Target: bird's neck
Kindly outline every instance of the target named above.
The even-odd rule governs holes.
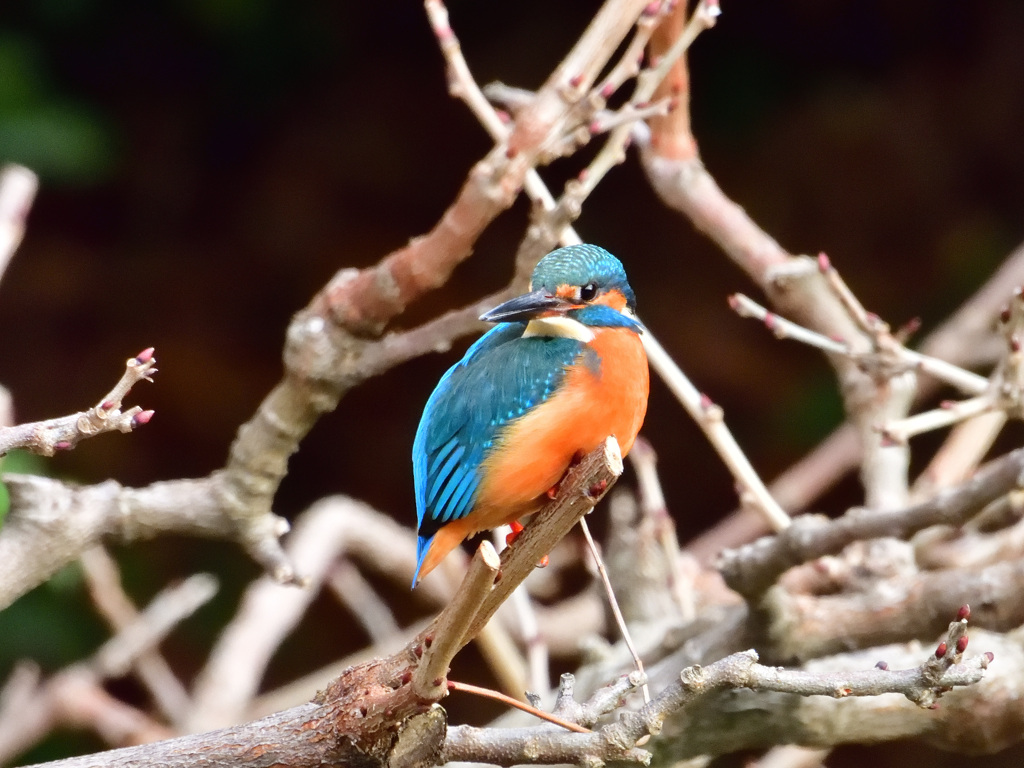
[[[595,337],[594,332],[581,322],[565,315],[559,315],[550,317],[534,318],[527,325],[523,338],[536,337],[557,337],[574,339],[586,343],[592,342]]]

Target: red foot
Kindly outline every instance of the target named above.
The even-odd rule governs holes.
[[[524,526],[518,521],[512,521],[510,524],[511,531],[506,536],[506,546],[511,546],[514,541],[520,534],[524,530]]]
[[[560,481],[547,490],[545,494],[549,499],[553,500],[557,498],[562,480],[558,480]],[[567,469],[567,470],[580,463],[586,455],[583,451],[576,451],[571,460]]]
[[[506,546],[511,546],[514,541],[521,534],[525,527],[518,521],[512,521],[510,524],[511,531],[506,536]],[[539,562],[537,567],[546,567],[549,563],[549,559],[548,555],[544,555]]]

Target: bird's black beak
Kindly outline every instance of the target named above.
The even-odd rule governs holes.
[[[497,306],[480,316],[481,320],[492,323],[526,321],[545,314],[562,314],[579,306],[567,299],[557,296],[553,296],[544,290],[539,290],[516,297]]]

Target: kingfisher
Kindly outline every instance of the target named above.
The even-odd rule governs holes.
[[[468,536],[506,524],[516,525],[519,519],[536,511],[551,495],[572,463],[614,435],[626,456],[645,418],[649,387],[648,365],[641,338],[644,328],[636,316],[636,300],[620,261],[606,250],[590,243],[557,248],[539,261],[531,277],[530,291],[487,311],[480,319],[497,324],[470,347],[463,358],[443,375],[426,404],[413,444],[413,471],[418,523],[417,565],[412,587]]]

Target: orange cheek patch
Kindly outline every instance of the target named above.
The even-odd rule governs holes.
[[[573,285],[564,284],[558,286],[556,290],[556,296],[567,299],[575,300],[576,296],[576,289]]]
[[[626,306],[626,298],[620,291],[613,289],[595,299],[593,303],[606,305],[611,307],[621,312]]]

